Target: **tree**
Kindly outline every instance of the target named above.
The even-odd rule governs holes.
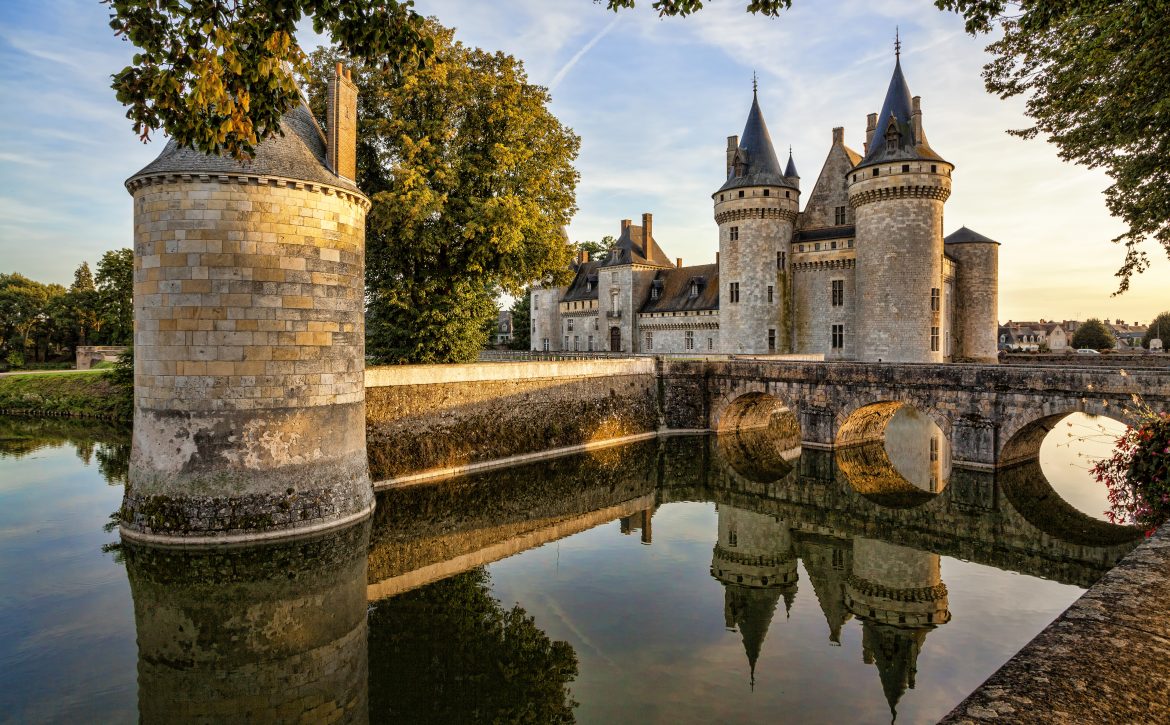
[[[414,0],[185,0],[102,0],[110,9],[110,28],[139,48],[132,64],[112,77],[118,100],[129,107],[127,115],[143,142],[160,129],[183,145],[208,153],[250,157],[259,141],[278,133],[280,117],[300,100],[294,74],[305,69],[305,55],[293,36],[301,17],[312,17],[314,32],[328,33],[343,51],[375,63],[394,65],[423,61],[429,52],[429,39],[420,33],[421,18],[412,8]]]
[[[599,242],[589,240],[576,242],[574,246],[577,252],[588,252],[590,260],[595,260],[600,259],[616,242],[615,238],[611,235],[604,235]]]
[[[0,273],[0,320],[4,326],[4,340],[8,363],[15,367],[23,366],[30,340],[38,325],[43,325],[47,320],[45,309],[54,292],[50,286],[32,280],[18,273],[8,274]]]
[[[122,345],[131,344],[133,335],[133,252],[129,247],[105,252],[97,264],[96,287],[100,325],[103,332],[103,337],[109,344]]]
[[[506,610],[491,596],[489,575],[480,567],[372,605],[369,615],[368,653],[370,686],[370,722],[392,721],[466,723],[493,722],[572,723],[575,704],[566,686],[578,675],[577,655],[568,643],[551,640],[518,605]]]
[[[509,347],[516,350],[529,350],[531,346],[531,290],[525,290],[522,294],[516,297],[511,308],[513,332]]]
[[[74,280],[67,294],[67,305],[73,321],[75,337],[71,345],[89,345],[90,336],[99,330],[102,322],[99,313],[98,297],[93,275],[87,262],[83,262],[75,271]]]
[[[1163,340],[1163,349],[1170,347],[1170,344],[1167,344],[1170,339],[1170,311],[1164,311],[1156,316],[1149,326],[1141,341],[1141,347],[1149,349],[1151,340],[1157,338]]]
[[[1079,326],[1072,337],[1071,346],[1076,349],[1110,349],[1114,347],[1115,341],[1114,335],[1100,319],[1091,318]]]
[[[516,295],[532,280],[551,276],[565,278],[572,252],[562,231],[575,211],[576,172],[572,166],[580,140],[548,111],[549,92],[528,82],[522,63],[510,56],[467,47],[453,40],[453,32],[429,20],[424,29],[433,50],[432,62],[422,68],[402,66],[381,67],[348,58],[335,47],[314,52],[306,85],[314,112],[324,116],[327,78],[336,61],[354,62],[354,79],[359,88],[358,127],[358,183],[372,200],[366,235],[367,350],[378,361],[394,363],[458,362],[473,359],[485,343],[485,324],[495,313],[494,299],[500,291]]]

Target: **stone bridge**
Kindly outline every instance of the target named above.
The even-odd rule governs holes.
[[[806,448],[830,449],[879,439],[886,423],[900,407],[911,406],[932,419],[950,440],[953,466],[971,469],[993,469],[1035,459],[1044,436],[1060,419],[1073,412],[1107,416],[1129,424],[1139,404],[1170,411],[1170,370],[1141,370],[948,364],[944,365],[912,364],[783,362],[753,359],[725,361],[661,360],[658,366],[665,428],[726,430],[765,426],[779,405],[799,417],[801,445]]]

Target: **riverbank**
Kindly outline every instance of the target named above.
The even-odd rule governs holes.
[[[35,372],[0,375],[0,413],[14,415],[54,416],[93,418],[126,421],[132,420],[131,398],[115,384],[111,375],[103,372],[77,371],[60,372]]]

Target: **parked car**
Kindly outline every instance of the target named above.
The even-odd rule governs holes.
[[[1094,349],[1085,348],[1076,349],[1076,354],[1083,354],[1098,355],[1101,353]]]

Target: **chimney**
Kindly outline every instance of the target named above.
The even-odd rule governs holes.
[[[626,231],[632,224],[632,220],[628,219],[623,219],[620,223],[620,228],[619,237],[624,235]]]
[[[844,141],[844,127],[836,127],[832,129],[832,142],[834,146],[839,145],[843,145]]]
[[[738,148],[738,141],[739,139],[737,135],[727,136],[726,167],[725,173],[729,177],[731,174],[735,153]]]
[[[333,75],[328,84],[327,135],[327,165],[334,174],[350,181],[356,181],[357,92],[357,88],[352,79],[352,72],[344,69],[341,63],[337,63]]]
[[[872,141],[873,136],[877,126],[877,113],[871,113],[867,115],[866,132],[866,139],[863,151],[868,154],[868,148]]]
[[[642,246],[643,256],[649,258],[649,246],[652,235],[652,213],[642,213]]]
[[[720,254],[717,250],[716,255],[716,265],[718,265],[720,260]]]
[[[912,125],[915,143],[923,143],[923,138],[921,100],[921,96],[914,96],[912,99]]]
[[[589,252],[585,250],[580,250],[578,254],[578,263],[582,265],[589,261]]]
[[[679,258],[676,258],[676,268],[682,269],[683,265],[683,260],[680,256]]]

